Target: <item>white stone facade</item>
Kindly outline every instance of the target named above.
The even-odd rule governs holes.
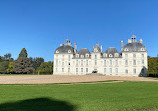
[[[143,40],[141,38],[138,44],[137,40],[136,42],[136,37],[132,35],[132,38],[128,40],[128,45],[127,43],[124,47],[123,45],[123,41],[121,41],[121,50],[120,54],[116,49],[117,48],[108,48],[106,52],[102,52],[102,46],[99,48],[98,42],[94,48],[93,46],[93,51],[91,52],[90,53],[88,49],[81,49],[78,53],[76,44],[75,42],[74,49],[71,45],[70,41],[68,40],[67,39],[65,45],[61,43],[60,47],[55,50],[54,55],[54,75],[83,75],[95,73],[98,74],[102,74],[108,76],[147,76],[148,63],[147,56],[147,52],[146,48],[143,44]]]

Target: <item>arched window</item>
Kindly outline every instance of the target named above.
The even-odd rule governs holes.
[[[109,54],[109,57],[113,57],[113,55],[111,54]]]
[[[68,50],[68,53],[71,53],[71,50]]]
[[[56,49],[56,53],[59,53],[58,49],[57,51]]]

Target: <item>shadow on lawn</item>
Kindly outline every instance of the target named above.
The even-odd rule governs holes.
[[[76,107],[77,106],[71,105],[71,104],[64,101],[53,100],[48,98],[37,98],[33,99],[29,99],[21,101],[15,102],[10,102],[2,104],[0,104],[0,111],[74,111]]]

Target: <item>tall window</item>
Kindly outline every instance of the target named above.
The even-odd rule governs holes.
[[[142,65],[144,65],[144,60],[142,60]]]
[[[70,59],[70,54],[69,56],[69,61]]]
[[[86,60],[86,65],[88,65],[88,60]]]
[[[95,55],[95,59],[97,59],[97,55]]]
[[[56,68],[56,72],[58,72],[58,68]]]
[[[142,54],[142,58],[144,58],[144,54]]]
[[[136,73],[136,69],[134,67],[133,72],[135,75]]]
[[[128,74],[128,69],[127,70],[126,68],[125,73]]]
[[[106,60],[104,60],[104,66],[106,66]]]
[[[78,67],[78,60],[76,60],[76,64]]]
[[[114,61],[116,62],[116,66],[118,66],[118,60]]]
[[[56,60],[56,65],[58,65],[58,60]]]
[[[128,60],[125,60],[125,65],[128,65]]]
[[[110,73],[112,73],[112,68],[110,68]]]
[[[133,60],[133,65],[136,65],[136,60]]]
[[[62,66],[64,66],[64,62],[62,62]]]
[[[88,73],[88,68],[86,68],[86,73]]]
[[[104,73],[106,73],[106,68],[104,68]]]
[[[112,66],[112,60],[110,60],[110,66]]]
[[[115,73],[118,73],[118,68],[116,68],[115,71]]]
[[[62,68],[62,72],[64,72],[64,68]]]
[[[134,59],[136,56],[136,54],[133,54]]]
[[[70,68],[68,68],[68,72],[70,72]]]
[[[81,72],[83,72],[83,68],[81,68]]]
[[[128,58],[128,54],[125,54],[125,57]]]
[[[78,68],[76,68],[76,72],[78,73]]]
[[[97,65],[97,60],[95,60],[95,65]]]
[[[63,60],[64,59],[64,55],[62,55]]]
[[[83,67],[83,60],[81,60],[81,64]]]

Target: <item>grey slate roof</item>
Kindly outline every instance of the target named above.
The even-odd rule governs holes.
[[[64,45],[59,47],[55,50],[54,54],[57,54],[56,51],[59,51],[58,55],[59,54],[67,54],[70,49],[72,55],[73,52],[74,54],[74,48],[72,46],[66,45]]]
[[[143,44],[135,42],[131,43],[129,43],[124,46],[123,50],[123,52],[126,52],[124,50],[127,49],[128,49],[128,52],[140,52],[142,47],[143,48],[146,49],[143,51],[147,51],[145,46]]]
[[[82,58],[87,58],[86,55],[87,54],[89,54],[89,58],[88,56],[89,59],[91,55],[89,50],[86,48],[81,48],[83,49],[79,49],[81,50],[75,54],[79,54],[79,58],[81,58],[81,55],[85,56]],[[76,56],[73,57],[76,58]]]
[[[119,54],[118,58],[119,57],[121,56],[119,52],[118,52],[116,48],[112,47],[111,47],[107,49],[105,53],[107,54],[107,56],[108,58],[111,53],[113,57],[115,57],[115,53],[118,53]]]

